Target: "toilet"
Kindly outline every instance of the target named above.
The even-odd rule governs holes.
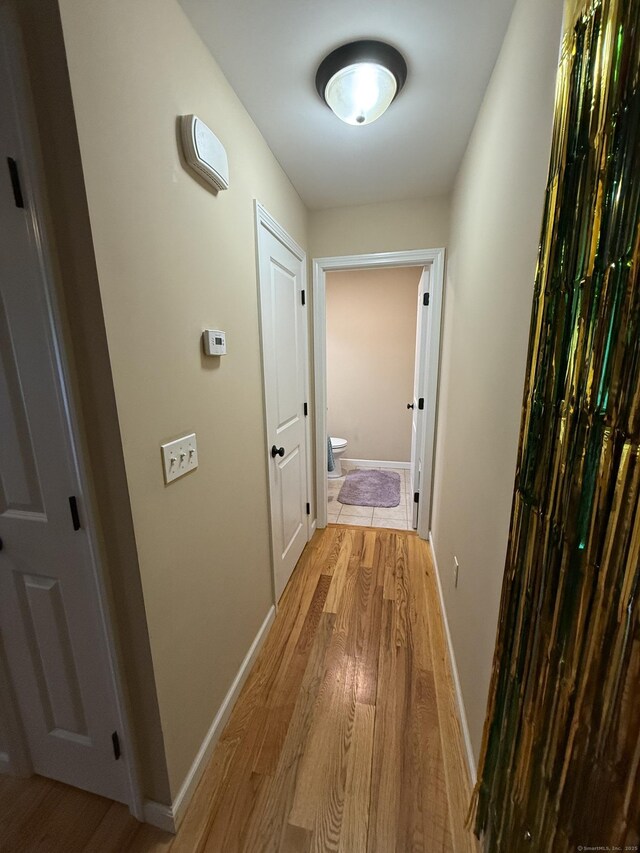
[[[328,472],[328,478],[339,478],[343,476],[343,473],[341,465],[341,457],[345,451],[348,443],[346,439],[337,437],[331,437],[331,442],[334,459],[334,464],[335,466],[333,471]]]

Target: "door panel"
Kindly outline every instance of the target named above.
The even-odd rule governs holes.
[[[88,740],[87,726],[76,667],[59,583],[57,579],[16,574],[14,579],[18,588],[17,593],[22,606],[26,638],[37,677],[40,697],[47,728],[72,739],[80,739],[86,744]]]
[[[277,416],[277,427],[279,431],[288,428],[300,415],[300,404],[297,361],[298,345],[297,335],[298,331],[297,317],[300,283],[294,271],[283,269],[275,259],[271,257],[272,271],[273,303],[273,329],[274,377],[276,384]]]
[[[288,455],[277,466],[280,479],[280,486],[282,513],[282,558],[286,559],[287,552],[295,544],[303,525],[304,518],[301,514],[301,505],[304,499],[300,489],[304,482],[304,472],[300,448],[296,447],[293,452]]]
[[[19,378],[15,366],[9,329],[4,302],[0,295],[0,421],[3,425],[2,441],[0,445],[0,512],[15,511],[42,514],[42,499],[38,485],[34,455]]]
[[[110,737],[118,727],[117,703],[89,540],[84,529],[74,530],[68,498],[75,495],[82,515],[82,500],[45,272],[29,182],[29,162],[18,129],[21,125],[13,99],[14,90],[2,19],[0,30],[0,219],[0,538],[0,644],[33,768],[37,773],[125,802],[128,792],[125,761],[115,761]],[[25,208],[17,208],[7,167],[7,156],[16,160],[21,177]]]
[[[306,505],[308,499],[306,429],[304,410],[306,379],[306,310],[302,303],[301,292],[304,286],[304,261],[259,220],[257,233],[258,249],[267,443],[269,458],[269,479],[271,524],[276,600],[280,597],[308,539],[308,521]],[[271,456],[271,447],[282,450],[282,455]]]

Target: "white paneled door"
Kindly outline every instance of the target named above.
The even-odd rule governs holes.
[[[264,380],[272,542],[276,601],[279,599],[309,537],[308,511],[306,405],[307,347],[307,324],[305,290],[305,254],[258,204],[256,213]]]
[[[33,202],[32,159],[21,136],[25,129],[24,112],[18,113],[16,67],[10,56],[5,26],[0,46],[0,314],[0,648],[15,718],[19,718],[24,737],[20,744],[5,744],[10,760],[12,748],[25,755],[34,772],[125,802],[129,799],[125,761],[118,757],[118,707],[90,542],[86,530],[86,507],[82,497],[48,289],[42,242]],[[8,693],[3,695],[4,727],[6,733]]]
[[[427,366],[428,355],[427,336],[427,326],[425,309],[429,308],[430,293],[429,289],[430,275],[430,267],[425,267],[422,273],[418,287],[417,300],[417,322],[413,396],[412,405],[412,435],[411,466],[412,528],[418,528],[418,514],[420,494],[422,485],[421,481],[424,468],[424,434],[426,385],[428,373]]]

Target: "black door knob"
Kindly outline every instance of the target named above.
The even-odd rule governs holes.
[[[283,446],[279,448],[275,445],[273,445],[271,449],[271,455],[273,459],[277,456],[284,457],[285,454],[285,450]]]
[[[414,409],[415,407],[416,406],[412,403],[408,403],[410,404],[407,404],[407,409]]]
[[[3,548],[3,542],[1,538],[0,539],[0,552]]]

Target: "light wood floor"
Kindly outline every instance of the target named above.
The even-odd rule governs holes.
[[[470,794],[429,545],[410,532],[331,526],[317,534],[306,549],[281,600],[278,615],[175,838],[136,822],[122,805],[37,777],[25,781],[0,777],[0,850],[51,853],[149,851],[180,853],[226,853],[263,851],[361,853],[465,853],[476,850],[474,839],[464,826]]]

